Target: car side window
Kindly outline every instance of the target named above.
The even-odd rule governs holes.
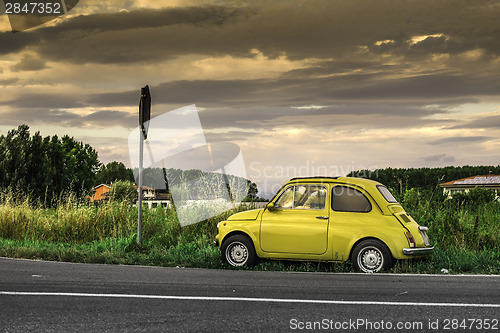
[[[325,186],[313,185],[299,185],[295,187],[294,204],[293,208],[300,209],[324,209],[326,204],[326,196],[327,192]]]
[[[274,205],[277,208],[308,209],[314,209],[321,210],[325,208],[326,204],[326,198],[327,192],[326,187],[319,185],[295,185],[287,188],[276,201]]]
[[[332,190],[332,208],[334,211],[349,212],[371,212],[371,204],[367,197],[362,193],[358,190],[347,186],[334,186]]]

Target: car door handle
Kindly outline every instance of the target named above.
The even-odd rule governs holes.
[[[328,216],[318,216],[315,218],[320,219],[328,219]]]

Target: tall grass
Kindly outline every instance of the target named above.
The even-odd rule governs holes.
[[[72,195],[60,198],[55,208],[45,207],[40,204],[33,205],[29,198],[16,197],[12,192],[0,193],[0,255],[19,257],[39,258],[55,260],[85,262],[143,264],[168,265],[180,265],[202,267],[218,267],[222,265],[218,251],[212,245],[216,232],[216,223],[247,207],[241,206],[205,221],[181,228],[174,209],[155,208],[149,209],[144,205],[142,221],[142,236],[143,242],[141,246],[136,245],[138,209],[126,201],[94,204]]]
[[[473,251],[487,249],[493,251],[500,251],[500,202],[492,200],[461,201],[444,197],[440,191],[420,191],[413,189],[406,191],[404,196],[400,199],[401,203],[407,211],[418,223],[429,227],[429,236],[433,243],[444,249],[463,249]]]
[[[79,244],[94,241],[102,241],[108,238],[119,238],[128,237],[133,231],[133,216],[138,214],[126,203],[112,203],[102,206],[94,206],[87,204],[74,203],[70,200],[54,208],[45,208],[38,206],[33,207],[25,202],[20,204],[5,203],[0,206],[0,237],[16,240],[28,239],[55,242]]]
[[[242,206],[197,224],[181,227],[174,209],[155,208],[143,210],[143,245],[136,245],[137,219],[137,208],[126,202],[111,202],[95,205],[73,195],[60,196],[56,205],[52,204],[48,207],[8,191],[0,192],[0,256],[31,258],[79,262],[110,263],[219,268],[223,266],[218,249],[211,245],[216,233],[216,224],[238,211],[245,210],[247,206]],[[446,199],[439,192],[410,190],[399,199],[406,210],[419,224],[428,226],[430,240],[436,248],[435,252],[429,259],[397,262],[392,271],[407,273],[440,273],[443,268],[452,273],[500,274],[500,202],[465,203]],[[262,261],[253,269],[264,270],[342,272],[352,272],[351,263],[337,264],[302,262]]]

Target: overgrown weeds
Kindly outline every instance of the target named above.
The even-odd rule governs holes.
[[[181,227],[174,209],[155,208],[143,210],[143,245],[136,245],[137,209],[128,202],[109,202],[97,205],[72,195],[58,198],[58,203],[52,208],[39,203],[34,204],[27,198],[18,197],[12,192],[1,192],[0,197],[0,256],[76,262],[217,268],[227,267],[221,261],[219,250],[211,245],[216,233],[216,224],[236,212],[248,208],[242,206],[197,224]],[[446,272],[459,274],[464,273],[500,274],[500,203],[493,201],[464,201],[446,199],[437,191],[420,191],[412,189],[405,192],[400,202],[419,224],[428,226],[431,241],[436,247],[435,253],[428,259],[397,262],[391,271],[401,273],[439,273]],[[253,270],[292,271],[353,272],[351,263],[336,264],[307,262],[294,262],[261,260]]]

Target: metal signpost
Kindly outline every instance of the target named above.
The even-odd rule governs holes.
[[[147,132],[148,132],[151,109],[151,97],[148,85],[144,86],[146,87],[141,88],[141,94],[139,106],[139,118],[140,132],[139,156],[138,195],[138,222],[137,239],[137,243],[140,245],[142,241],[141,237],[142,231],[142,197],[143,189],[142,191],[143,183],[143,151],[144,141],[147,137]]]

